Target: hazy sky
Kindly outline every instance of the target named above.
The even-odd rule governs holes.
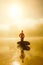
[[[41,24],[39,23],[43,24],[43,0],[0,0],[0,31],[1,29],[5,31],[4,32],[7,30],[8,32],[8,30],[11,31],[12,29],[12,28],[16,30],[18,29],[19,30],[23,29],[32,28],[33,29],[36,24]],[[10,30],[9,29],[10,27]],[[13,32],[14,32],[14,31],[13,30]],[[27,30],[27,32],[28,32],[28,31]]]
[[[19,7],[19,5],[22,11],[22,15],[19,16],[19,18],[23,19],[21,18],[25,19],[28,18],[32,19],[30,18],[37,19],[43,18],[43,9],[42,11],[43,7],[43,0],[0,0],[0,24],[1,22],[5,23],[3,22],[8,22],[12,20],[13,19],[9,16],[9,12],[10,13],[8,9],[12,6],[12,7],[16,5],[15,4]],[[13,20],[14,22],[14,19]]]

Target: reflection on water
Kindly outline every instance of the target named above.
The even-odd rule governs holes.
[[[20,63],[16,61],[15,61],[11,64],[14,65],[20,65]]]
[[[16,38],[0,38],[0,65],[43,65],[43,38],[26,38],[27,41],[30,41],[31,45],[30,46],[31,47],[31,50],[28,52],[25,51],[25,55],[26,55],[24,64],[20,64],[19,62],[21,62],[19,56],[20,56],[20,50],[17,48],[17,42],[19,39],[16,39]],[[37,62],[37,61],[39,61]],[[40,62],[38,63],[38,62]],[[26,62],[26,63],[25,63]]]

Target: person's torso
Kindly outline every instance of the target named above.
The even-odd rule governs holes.
[[[20,35],[21,38],[24,38],[24,34],[22,32]]]

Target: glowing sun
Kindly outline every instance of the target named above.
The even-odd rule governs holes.
[[[10,5],[8,8],[8,13],[11,18],[17,18],[21,16],[22,15],[22,11],[21,7],[16,4],[14,5]]]
[[[8,14],[10,18],[11,16],[12,22],[11,24],[15,25],[15,26],[19,28],[17,29],[21,29],[30,28],[34,28],[36,23],[35,24],[35,20],[27,18],[28,19],[22,18],[23,16],[23,11],[24,11],[22,7],[16,4],[14,6],[13,4],[9,6],[8,9]],[[13,19],[12,20],[12,18],[13,18]]]

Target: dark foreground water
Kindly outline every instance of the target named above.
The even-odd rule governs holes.
[[[30,51],[25,51],[25,56],[24,63],[22,63],[19,57],[20,55],[20,49],[17,48],[17,41],[20,39],[16,38],[0,38],[0,65],[43,65],[43,37],[32,37],[34,38],[30,37],[32,38],[26,38],[25,40],[29,41],[30,43],[30,49],[31,47]]]

